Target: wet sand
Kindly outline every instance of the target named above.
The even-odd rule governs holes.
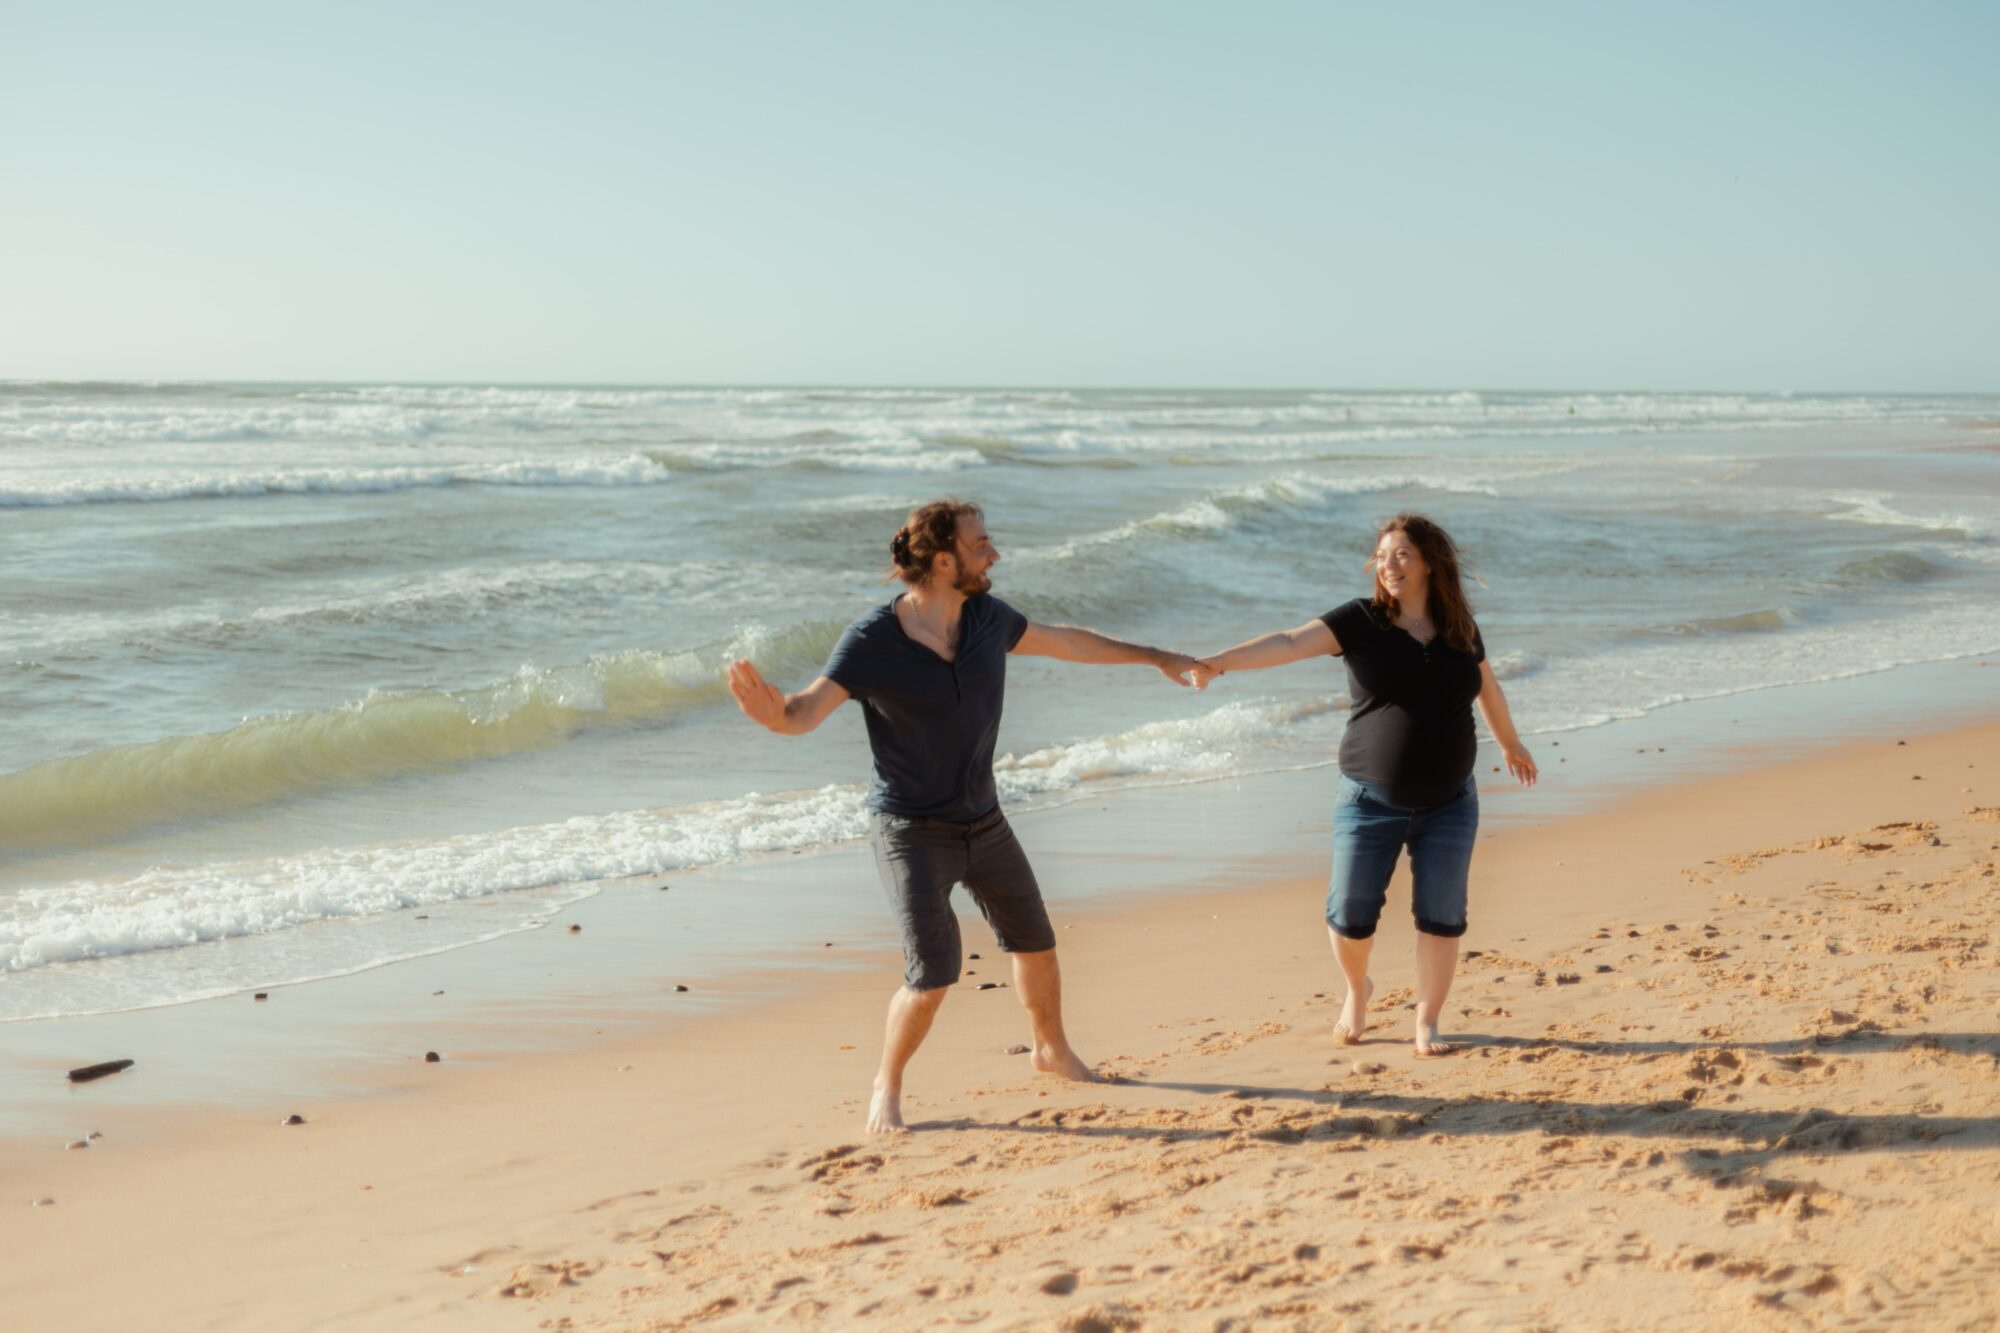
[[[1854,743],[1798,760],[1650,791],[1595,813],[1497,831],[1475,860],[1474,919],[1446,1027],[1466,1048],[1445,1059],[1417,1060],[1409,1047],[1410,928],[1399,883],[1377,947],[1374,1028],[1355,1048],[1331,1041],[1341,991],[1318,920],[1323,864],[1282,864],[1170,898],[1113,900],[1087,912],[1057,901],[1072,1036],[1113,1081],[1086,1087],[1034,1077],[1009,1049],[1026,1038],[1012,989],[955,992],[910,1073],[912,1134],[880,1140],[858,1133],[894,959],[860,958],[773,1002],[587,1029],[537,1051],[422,1065],[420,1052],[370,1088],[306,1105],[307,1124],[283,1128],[266,1109],[161,1111],[77,1150],[43,1136],[0,1145],[0,1306],[23,1327],[761,1328],[776,1325],[1091,1329],[1495,1327],[1993,1327],[2000,1274],[2000,978],[1993,966],[2000,825],[2000,725]],[[973,984],[1008,978],[976,919],[967,923]]]

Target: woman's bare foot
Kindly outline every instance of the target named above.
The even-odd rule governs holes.
[[[1038,1047],[1030,1053],[1030,1065],[1037,1073],[1048,1074],[1072,1081],[1089,1082],[1102,1081],[1097,1074],[1070,1049],[1066,1047]]]
[[[908,1132],[900,1111],[900,1091],[877,1087],[873,1093],[866,1128],[867,1133],[876,1134],[902,1133]]]
[[[1435,1025],[1419,1023],[1415,1028],[1414,1043],[1415,1054],[1420,1057],[1442,1056],[1451,1054],[1457,1049],[1454,1044],[1441,1038]]]
[[[1354,991],[1350,988],[1344,1002],[1341,1017],[1334,1027],[1334,1037],[1342,1044],[1350,1045],[1360,1043],[1367,1028],[1367,1006],[1372,997],[1374,986],[1371,978],[1364,978],[1364,988],[1358,1001]]]

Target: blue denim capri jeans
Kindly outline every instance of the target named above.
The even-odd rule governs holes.
[[[1386,787],[1340,776],[1333,818],[1333,851],[1326,919],[1335,932],[1350,939],[1368,939],[1375,933],[1393,870],[1404,848],[1409,850],[1413,883],[1412,909],[1418,931],[1454,939],[1466,933],[1468,873],[1479,820],[1476,782],[1469,776],[1456,797],[1426,809],[1413,809],[1388,802]]]

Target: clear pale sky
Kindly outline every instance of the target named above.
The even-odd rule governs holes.
[[[732,3],[710,4],[34,4],[0,0],[0,378],[200,378],[732,383],[2000,390],[2000,4],[1517,4]]]

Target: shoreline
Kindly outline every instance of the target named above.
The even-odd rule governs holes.
[[[1353,1079],[1399,1080],[1372,1116],[1467,1114],[1450,1090],[1555,1043],[1572,1063],[1610,1060],[1555,1000],[1607,1004],[1635,1027],[1688,1028],[1672,1045],[1674,1088],[1757,1020],[1735,1014],[1789,967],[1852,968],[1854,945],[1774,962],[1762,983],[1737,979],[1723,959],[1778,947],[1731,924],[1749,912],[1790,911],[1832,883],[1813,876],[1896,861],[1975,876],[2000,834],[1962,811],[2000,806],[2000,788],[1978,757],[2000,752],[2000,723],[1984,718],[1929,735],[1840,741],[1779,762],[1639,789],[1594,812],[1497,827],[1483,843],[1451,1031],[1473,1048],[1446,1061],[1415,1062],[1396,1023],[1409,967],[1405,888],[1394,888],[1377,955],[1377,1030],[1357,1054],[1327,1045],[1339,986],[1313,918],[1322,887],[1298,850],[1319,836],[1263,804],[1267,851],[1220,872],[1178,860],[1141,867],[1184,885],[1177,893],[1134,884],[1086,903],[1052,891],[1063,942],[1070,1027],[1084,1054],[1127,1082],[1090,1088],[1026,1078],[1003,1052],[1025,1027],[1007,991],[956,993],[913,1070],[905,1112],[924,1132],[888,1144],[856,1138],[894,953],[862,943],[701,987],[699,1021],[674,1021],[669,1003],[615,1006],[572,990],[518,999],[465,1044],[425,1067],[406,998],[385,995],[369,1024],[403,1056],[301,1105],[307,1125],[281,1129],[261,1093],[234,1105],[91,1102],[106,1136],[81,1152],[41,1135],[0,1139],[0,1173],[17,1186],[0,1238],[37,1278],[0,1279],[0,1299],[28,1318],[74,1326],[99,1264],[135,1275],[134,1291],[159,1290],[187,1263],[229,1270],[175,1326],[298,1328],[338,1319],[432,1327],[524,1327],[561,1314],[603,1327],[676,1327],[696,1317],[679,1293],[727,1289],[717,1316],[749,1326],[798,1304],[749,1292],[749,1275],[843,1227],[860,1236],[890,1216],[939,1221],[908,1174],[923,1162],[976,1194],[994,1184],[986,1171],[945,1169],[937,1154],[1030,1153],[1023,1171],[1075,1196],[1093,1193],[1100,1163],[1057,1146],[1240,1153],[1315,1138],[1281,1120],[1264,1140],[1227,1118],[1247,1109],[1348,1106]],[[1953,1117],[1958,1145],[1995,1162],[1994,1035],[1976,1023],[1934,1034],[1888,1006],[1906,1003],[1893,949],[1872,1009],[1843,1009],[1833,993],[1815,1032],[1843,1030],[1872,1051],[1898,1032],[1948,1056],[1957,1082],[1917,1100]],[[1043,817],[1032,845],[1050,883],[1087,874],[1088,838],[1111,816],[1085,808]],[[1579,967],[1616,926],[1691,960],[1644,980]],[[711,1242],[701,1266],[648,1258],[625,1239],[692,1210]],[[1531,1119],[1542,1127],[1593,1114],[1593,1078],[1643,1078],[1639,1054],[1578,1076]],[[1893,822],[1937,824],[1944,848],[1894,837],[1879,853],[1803,846]],[[831,1189],[860,1201],[750,1225],[764,1192]],[[887,1304],[825,1302],[822,1310],[896,1327],[932,1300],[898,1288]],[[1836,903],[1819,929],[1863,945],[1887,919]],[[580,940],[545,931],[517,938],[525,958],[617,931],[583,915]],[[1924,982],[1938,992],[1992,980],[1962,969]],[[1146,1287],[1103,1269],[1085,1289]],[[1043,1320],[1082,1305],[1041,1293]],[[807,1280],[815,1291],[844,1282],[836,1265]],[[900,1251],[945,1261],[912,1233]],[[897,1188],[872,1202],[862,1197],[877,1178]],[[994,1298],[975,1282],[962,1312]],[[186,1219],[198,1199],[213,1205],[199,1227]],[[1813,1084],[1813,1110],[1842,1091]],[[1785,1309],[1818,1309],[1786,1287]],[[967,948],[993,959],[973,923]],[[1363,1056],[1382,1072],[1341,1074]],[[1182,830],[1210,840],[1242,828]]]
[[[268,1005],[244,991],[171,1004],[0,1022],[0,1142],[71,1132],[75,1106],[138,1123],[148,1114],[226,1110],[247,1097],[265,1109],[365,1093],[381,1067],[410,1044],[397,1030],[420,1011],[428,1050],[478,1050],[483,1061],[530,1055],[580,1029],[705,1019],[719,1007],[799,993],[829,969],[898,967],[865,844],[846,843],[679,871],[538,890],[587,893],[528,927],[331,976],[264,984]],[[1483,783],[1482,847],[1509,829],[1544,827],[1619,806],[1700,777],[1778,764],[1882,734],[1929,734],[1990,716],[1988,662],[1972,658],[1902,670],[1893,676],[1873,674],[1778,688],[1784,716],[1753,718],[1754,739],[1733,734],[1754,695],[1695,700],[1595,728],[1529,737],[1543,764],[1542,785],[1527,794],[1497,776],[1494,747],[1482,741],[1475,774]],[[1172,900],[1217,879],[1285,879],[1325,858],[1325,803],[1336,766],[1331,759],[1305,768],[1086,794],[1014,816],[1038,864],[1060,862],[1063,884],[1046,874],[1051,902],[1068,912]],[[64,1069],[171,1047],[183,1069],[139,1057],[144,1068],[81,1091],[61,1084]],[[783,922],[781,936],[757,927],[729,899],[756,894],[761,916]],[[1814,740],[1803,724],[1829,715],[1841,718],[1843,738]],[[545,942],[575,922],[583,930],[554,954]],[[960,899],[968,942],[985,928]]]

